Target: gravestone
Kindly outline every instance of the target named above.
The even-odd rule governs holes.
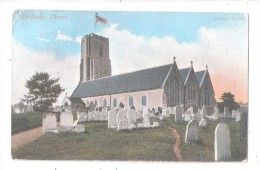
[[[57,128],[57,123],[56,114],[52,113],[45,113],[43,114],[42,125],[43,133],[45,133],[45,130],[56,130]]]
[[[120,120],[118,123],[118,130],[117,128],[118,131],[123,130],[129,129],[128,128],[128,122],[125,118],[125,120]]]
[[[181,122],[182,118],[182,110],[181,106],[177,105],[175,108],[175,121],[176,123]]]
[[[117,114],[117,123],[119,123],[119,121],[124,120],[126,119],[125,112],[123,108],[120,108]]]
[[[169,116],[173,115],[173,109],[170,107],[168,107],[167,110],[168,110],[168,114]]]
[[[202,127],[206,127],[207,126],[207,122],[206,119],[201,119],[199,123],[199,126]]]
[[[146,107],[143,108],[142,117],[147,116],[149,115],[148,108]]]
[[[242,137],[246,137],[248,132],[248,112],[244,112],[241,114],[240,121],[240,136]]]
[[[115,108],[111,108],[111,109],[108,114],[108,128],[114,128],[118,126],[117,119],[117,114],[115,110]]]
[[[129,129],[131,130],[136,128],[136,125],[132,123],[133,124],[129,124]]]
[[[143,123],[144,127],[150,127],[151,126],[150,123],[150,117],[148,116],[144,116],[143,119]]]
[[[206,118],[207,112],[207,106],[203,105],[202,110],[202,112],[203,118]]]
[[[188,143],[193,141],[198,140],[198,125],[197,121],[193,120],[192,120],[187,124],[186,128],[185,139],[185,143]]]
[[[188,122],[192,119],[192,116],[190,110],[189,109],[185,112],[184,119],[187,123]]]
[[[137,113],[137,119],[141,119],[142,117],[142,110],[138,110]]]
[[[230,144],[230,131],[228,125],[224,123],[219,123],[216,128],[215,131],[214,149],[215,153],[215,161],[224,160],[226,160],[230,158],[231,157]]]
[[[143,123],[138,123],[137,126],[137,128],[143,128],[144,127]]]
[[[67,127],[73,127],[73,116],[71,112],[67,111],[63,112],[62,111],[60,118],[60,126]]]
[[[163,108],[162,111],[162,116],[163,118],[167,118],[168,117],[167,113],[168,115],[167,110],[167,108]]]
[[[132,109],[128,110],[127,112],[128,124],[136,123],[136,118],[137,120],[136,115],[136,111]]]

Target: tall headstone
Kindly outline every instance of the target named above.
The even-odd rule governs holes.
[[[115,108],[111,108],[111,109],[108,114],[108,128],[114,128],[118,126],[117,119],[117,114]]]
[[[182,118],[182,110],[181,106],[177,105],[175,108],[175,121],[176,123],[181,122]]]
[[[207,106],[203,105],[202,110],[202,114],[203,118],[206,118],[207,112]]]
[[[135,110],[131,109],[127,111],[128,124],[136,123],[137,115]]]
[[[45,113],[43,114],[42,125],[43,132],[44,134],[45,130],[55,130],[57,129],[57,125],[56,114],[52,113]]]
[[[117,114],[117,123],[119,123],[119,121],[124,120],[126,119],[126,115],[124,109],[120,108]]]
[[[192,116],[190,110],[189,109],[185,112],[184,116],[184,120],[187,122],[191,120],[192,118]]]
[[[224,160],[226,160],[230,158],[231,157],[230,144],[230,131],[228,125],[224,123],[219,123],[216,128],[215,131],[214,149],[215,153],[215,161]]]
[[[187,124],[186,128],[185,139],[185,143],[188,143],[193,141],[198,140],[198,125],[197,121],[193,120],[192,120]]]
[[[173,109],[170,107],[167,108],[168,113],[169,117],[171,115],[173,115]]]

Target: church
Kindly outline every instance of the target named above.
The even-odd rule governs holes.
[[[111,61],[109,57],[109,39],[92,33],[84,36],[81,40],[81,52],[80,75],[80,81],[70,98],[72,99],[79,98],[87,105],[92,101],[96,107],[108,107],[106,106],[118,107],[120,102],[124,104],[125,108],[129,108],[133,106],[140,111],[144,107],[151,108],[166,107],[170,106],[183,105],[185,109],[191,106],[196,108],[201,107],[204,105],[215,106],[216,104],[214,89],[211,80],[210,75],[206,66],[205,70],[195,72],[193,68],[193,63],[191,62],[190,67],[179,69],[174,56],[173,62],[166,65],[145,69],[123,74],[112,76]]]

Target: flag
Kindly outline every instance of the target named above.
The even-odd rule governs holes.
[[[103,24],[107,24],[107,20],[96,15],[95,18],[96,16],[96,22],[99,22]]]

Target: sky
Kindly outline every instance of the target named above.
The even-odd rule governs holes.
[[[85,35],[93,33],[109,38],[110,57],[112,66],[112,75],[134,71],[166,64],[172,63],[174,55],[176,57],[176,61],[179,68],[189,68],[191,59],[195,71],[205,70],[207,64],[215,92],[215,97],[218,101],[223,92],[230,92],[234,94],[237,102],[248,102],[248,15],[243,13],[197,13],[163,12],[120,12],[98,11],[69,11],[35,10],[18,10],[13,13],[13,45],[12,68],[12,104],[17,103],[28,91],[23,84],[37,71],[47,71],[53,78],[60,77],[60,84],[66,91],[60,95],[58,103],[62,101],[66,93],[70,96],[76,87],[79,81],[80,47],[80,39]],[[94,17],[97,12],[100,17],[107,19],[107,24],[95,23]]]

